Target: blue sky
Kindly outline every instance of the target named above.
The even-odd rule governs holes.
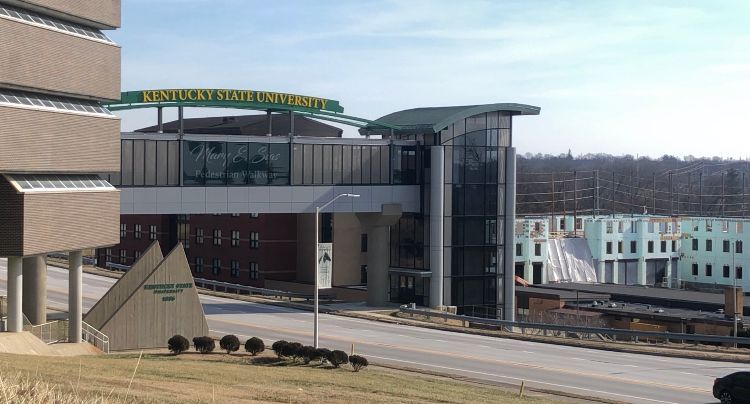
[[[748,158],[750,150],[750,1],[733,1],[299,1],[279,2],[244,0],[123,0],[122,29],[108,34],[123,47],[122,90],[199,87],[240,88],[298,93],[339,100],[347,114],[372,119],[405,108],[502,102],[526,103],[542,107],[542,115],[515,119],[514,142],[521,153],[598,153],[645,155],[656,157],[664,154]],[[155,111],[122,112],[124,131],[155,123]],[[201,116],[218,111],[188,110],[186,116]]]

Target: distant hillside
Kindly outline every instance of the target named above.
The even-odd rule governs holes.
[[[521,215],[570,213],[591,214],[598,210],[600,214],[621,213],[651,213],[667,215],[750,216],[750,162],[717,158],[696,158],[689,156],[682,159],[667,155],[657,159],[645,157],[635,158],[631,155],[613,156],[606,154],[591,154],[575,157],[570,152],[558,156],[535,154],[519,155],[517,163],[517,214]]]

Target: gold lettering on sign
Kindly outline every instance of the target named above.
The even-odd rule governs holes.
[[[227,101],[240,103],[244,102],[251,103],[274,104],[292,106],[315,109],[326,109],[329,100],[316,97],[296,95],[287,93],[281,93],[261,91],[234,89],[201,89],[191,88],[189,89],[146,90],[140,91],[141,102],[146,103],[183,102],[218,101]]]

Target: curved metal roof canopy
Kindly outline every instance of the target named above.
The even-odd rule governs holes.
[[[541,112],[539,107],[529,105],[512,103],[498,103],[494,104],[418,108],[403,110],[386,115],[374,121],[377,125],[369,126],[359,129],[361,134],[383,134],[383,128],[394,127],[396,132],[420,133],[436,133],[457,121],[475,115],[488,112],[499,111],[509,112],[514,115],[537,115]]]

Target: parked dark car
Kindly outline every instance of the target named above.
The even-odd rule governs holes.
[[[722,404],[746,403],[750,403],[750,372],[736,372],[723,377],[715,379],[713,389],[713,393],[714,397],[720,400]]]

